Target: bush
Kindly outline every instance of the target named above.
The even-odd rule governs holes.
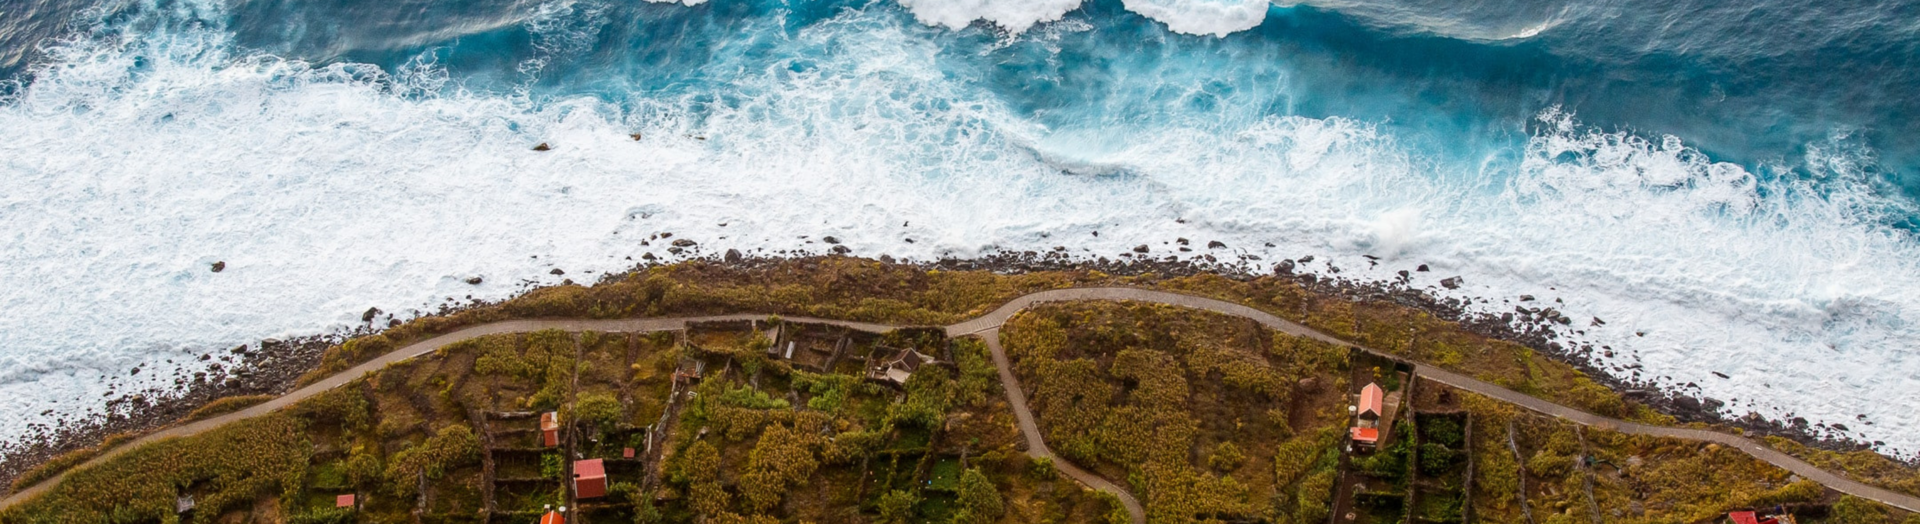
[[[730,497],[720,482],[719,475],[720,460],[717,449],[705,440],[699,440],[689,447],[685,454],[681,477],[689,484],[688,495],[689,506],[698,514],[712,516],[722,514],[729,505]]]
[[[579,397],[575,403],[572,415],[573,419],[594,425],[603,428],[614,428],[621,422],[623,408],[618,400],[610,393],[591,393]]]
[[[277,398],[272,395],[243,395],[220,398],[196,409],[183,418],[181,422],[191,422],[239,411],[258,404]]]
[[[1457,452],[1445,446],[1435,443],[1421,444],[1419,450],[1419,461],[1422,472],[1428,475],[1437,475],[1445,473],[1454,464]]]
[[[354,522],[354,513],[352,508],[320,508],[309,511],[290,514],[286,520],[286,524],[344,524]]]
[[[1033,457],[1031,460],[1031,468],[1029,472],[1036,480],[1049,481],[1058,478],[1059,473],[1053,461],[1050,457]]]
[[[912,514],[913,506],[919,502],[919,497],[911,492],[900,490],[893,490],[881,496],[876,504],[876,508],[879,514],[880,522],[887,524],[904,524]]]
[[[428,479],[439,479],[449,470],[462,466],[478,463],[482,452],[477,436],[469,427],[462,425],[453,425],[443,428],[420,444],[395,453],[390,460],[385,474],[390,492],[402,496],[414,495],[419,477],[424,476]]]
[[[1000,495],[996,488],[978,468],[969,468],[961,476],[959,480],[958,504],[965,515],[965,519],[959,518],[954,519],[957,524],[983,524],[997,521],[1006,512]]]
[[[1433,417],[1422,422],[1420,428],[1428,440],[1450,448],[1459,446],[1464,438],[1463,430],[1458,421],[1447,417]]]
[[[1216,446],[1208,460],[1209,464],[1213,469],[1223,472],[1228,472],[1238,469],[1246,459],[1245,455],[1233,442],[1224,442]]]
[[[1876,524],[1891,522],[1889,507],[1879,503],[1850,495],[1844,495],[1839,502],[1832,507],[1831,522],[1835,524]]]
[[[740,477],[739,486],[747,507],[758,514],[775,508],[790,486],[803,484],[818,467],[819,463],[811,449],[816,439],[813,435],[791,431],[780,425],[772,425],[765,430],[751,452],[745,473]]]
[[[288,494],[302,486],[312,445],[304,435],[301,420],[282,414],[274,414],[223,427],[196,436],[164,440],[132,449],[98,465],[76,471],[44,494],[0,512],[0,522],[159,522],[175,516],[173,504],[181,486],[203,483],[210,491],[196,498],[204,519],[249,502],[264,493]]]
[[[96,446],[71,451],[49,460],[23,473],[14,479],[11,485],[11,491],[17,492],[52,477],[73,467],[84,463],[105,452],[135,439],[134,435],[126,433],[118,433],[109,436]]]

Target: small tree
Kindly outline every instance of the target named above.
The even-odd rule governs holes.
[[[683,470],[690,484],[688,497],[689,504],[696,513],[709,516],[715,516],[725,512],[729,504],[730,495],[725,491],[718,477],[720,462],[717,449],[705,440],[696,442],[688,448]]]
[[[958,501],[961,511],[955,514],[954,524],[984,524],[997,521],[1005,512],[1001,496],[990,480],[977,468],[969,468],[959,478]]]
[[[592,393],[580,397],[574,405],[573,414],[574,419],[603,428],[610,428],[620,422],[622,409],[618,400],[611,393]]]
[[[1236,445],[1231,442],[1224,442],[1216,446],[1209,460],[1209,465],[1218,471],[1227,472],[1238,469],[1247,458]]]
[[[900,490],[893,490],[881,497],[876,504],[880,517],[880,522],[887,524],[904,524],[911,515],[913,506],[918,503],[919,497],[911,492]]]
[[[1036,479],[1044,481],[1056,479],[1058,475],[1057,468],[1050,457],[1034,457],[1031,462],[1031,467],[1028,472]]]

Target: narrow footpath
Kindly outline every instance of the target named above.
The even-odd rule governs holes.
[[[1243,304],[1170,292],[1135,288],[1100,287],[1051,290],[1020,296],[985,315],[944,328],[950,337],[980,335],[986,340],[1031,457],[1050,457],[1061,472],[1091,487],[1114,494],[1128,510],[1135,524],[1145,524],[1144,510],[1131,493],[1108,480],[1085,471],[1051,454],[1025,400],[1025,395],[998,340],[998,328],[1018,312],[1039,303],[1096,300],[1137,301],[1192,308],[1251,319],[1274,330],[1385,356],[1389,354],[1347,342]],[[195,435],[231,422],[261,416],[344,384],[391,363],[426,354],[456,342],[489,335],[545,330],[619,332],[635,333],[683,329],[688,322],[762,319],[764,314],[739,314],[718,316],[597,320],[514,320],[468,327],[403,347],[262,404],[236,412],[153,432],[69,470],[76,470],[97,465],[135,447],[165,439]],[[1920,512],[1920,498],[1875,487],[1827,471],[1743,437],[1714,431],[1647,425],[1600,416],[1553,403],[1416,361],[1418,376],[1581,424],[1625,433],[1711,442],[1739,449],[1759,459],[1840,492],[1884,503],[1907,511]],[[64,472],[0,501],[2,510],[45,492],[67,476]],[[793,321],[836,325],[869,332],[882,332],[904,326],[787,316]]]

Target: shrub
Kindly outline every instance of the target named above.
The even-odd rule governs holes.
[[[790,486],[804,483],[820,465],[811,450],[815,438],[811,435],[787,430],[783,425],[772,425],[765,430],[751,452],[745,473],[740,477],[739,486],[747,507],[755,512],[765,512],[776,506]]]
[[[1420,428],[1429,441],[1448,447],[1458,447],[1464,439],[1463,430],[1458,421],[1447,417],[1434,417],[1422,422]]]
[[[76,471],[44,494],[0,512],[0,522],[116,522],[161,521],[175,516],[173,504],[180,487],[199,483],[209,490],[197,498],[203,521],[267,492],[285,494],[301,487],[312,445],[303,435],[301,420],[282,414],[274,414],[189,437],[164,440],[132,449],[98,465]]]
[[[51,459],[23,473],[11,482],[11,491],[17,492],[90,460],[109,450],[134,440],[134,435],[127,433],[117,433],[107,437],[98,445],[68,452]]]
[[[354,514],[352,508],[319,508],[309,511],[293,513],[287,517],[286,524],[346,524],[354,521]]]
[[[919,497],[911,492],[900,490],[893,490],[881,496],[876,504],[876,509],[879,514],[880,522],[888,524],[904,524],[912,514],[913,506],[919,502]]]
[[[277,398],[272,395],[243,395],[220,398],[196,409],[183,418],[182,422],[191,422],[239,411],[252,406]]]
[[[1877,524],[1891,521],[1889,508],[1876,502],[1850,495],[1845,495],[1832,507],[1831,522],[1838,524]]]
[[[357,380],[296,403],[288,410],[291,415],[304,419],[310,424],[338,424],[350,431],[365,431],[373,426],[372,405],[361,392],[362,381]]]
[[[345,474],[349,483],[355,486],[363,488],[371,488],[376,486],[385,469],[380,458],[363,446],[357,446],[351,452],[345,464]]]
[[[385,475],[391,492],[403,496],[412,496],[417,488],[417,477],[424,476],[428,479],[440,479],[448,470],[478,462],[482,451],[477,437],[470,427],[462,425],[451,425],[443,428],[420,444],[400,451],[394,454],[388,464]]]
[[[1228,472],[1238,469],[1246,459],[1245,454],[1239,450],[1238,446],[1229,441],[1219,444],[1208,459],[1209,464],[1213,469],[1224,472]]]
[[[593,393],[580,396],[576,401],[572,414],[573,420],[577,420],[598,426],[602,428],[612,428],[621,422],[622,407],[618,399],[612,393]]]
[[[1421,444],[1419,450],[1419,461],[1422,472],[1429,475],[1438,475],[1446,472],[1453,465],[1457,452],[1445,446],[1435,443]]]
[[[966,518],[954,518],[955,524],[983,524],[997,521],[1006,512],[999,492],[978,468],[969,468],[961,476],[959,480],[958,504]]]
[[[688,498],[689,505],[697,514],[712,516],[725,512],[729,504],[730,495],[724,490],[719,478],[720,460],[717,449],[705,440],[696,442],[687,449],[682,467],[682,477],[689,483]]]

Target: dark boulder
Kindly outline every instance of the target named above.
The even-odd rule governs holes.
[[[1210,249],[1222,249],[1228,247],[1225,243],[1218,241],[1210,241],[1207,246]]]
[[[225,269],[226,265],[224,261],[217,261],[211,264],[211,272],[217,273],[221,272]]]
[[[672,242],[672,246],[677,247],[689,247],[693,246],[697,244],[696,242],[689,239],[680,239]]]
[[[737,249],[728,249],[724,255],[724,260],[728,263],[740,263],[744,257]]]

